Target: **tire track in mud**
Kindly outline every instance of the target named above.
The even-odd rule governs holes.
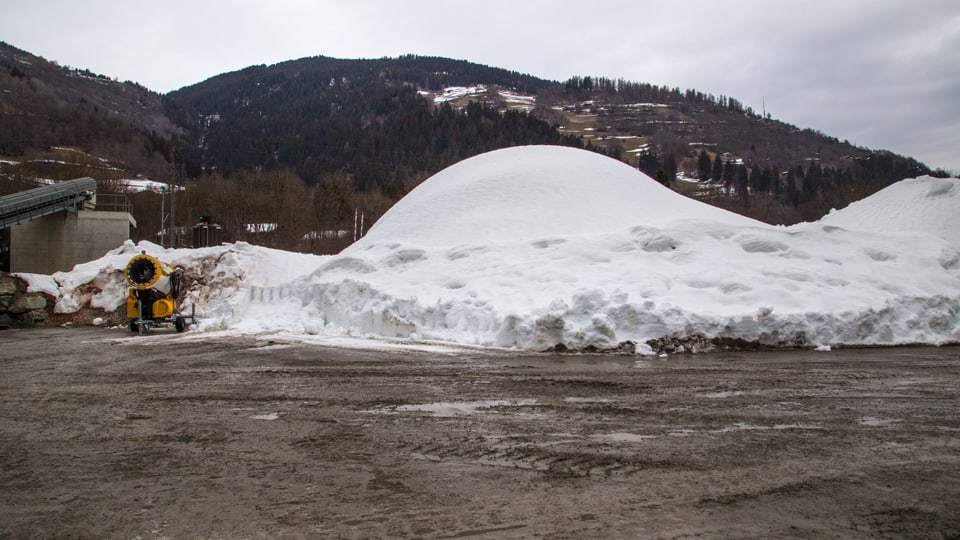
[[[547,475],[561,477],[624,477],[653,470],[694,470],[698,468],[697,464],[685,459],[658,455],[655,451],[645,456],[639,446],[627,443],[615,444],[597,443],[582,439],[565,439],[546,443],[483,437],[470,440],[453,440],[406,443],[399,450],[412,459],[446,463],[457,463],[533,471]]]
[[[552,449],[533,443],[493,443],[489,441],[479,441],[472,443],[457,442],[439,443],[418,443],[405,446],[401,450],[412,458],[436,462],[450,462],[516,469],[523,469],[562,477],[611,476],[622,476],[642,470],[642,466],[616,456],[603,454],[600,450]]]
[[[611,412],[613,417],[622,416],[622,406],[613,401],[600,404],[592,400],[587,402],[553,403],[536,403],[494,406],[456,416],[426,416],[408,411],[403,413],[399,422],[418,426],[415,431],[407,431],[396,443],[396,450],[407,458],[438,463],[478,465],[531,471],[555,477],[621,477],[655,469],[697,468],[699,463],[663,452],[659,445],[647,446],[648,441],[664,438],[659,435],[640,435],[618,430],[625,427],[622,421],[613,421],[606,412]],[[603,430],[583,429],[588,424],[611,422]]]

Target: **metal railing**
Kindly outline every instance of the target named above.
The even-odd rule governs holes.
[[[132,213],[133,209],[132,203],[127,195],[123,194],[96,194],[94,199],[96,204],[94,211],[101,211],[124,212]]]
[[[79,178],[12,194],[0,197],[0,228],[4,228],[50,214],[67,210],[76,211],[84,207],[96,191],[96,181],[92,178]]]

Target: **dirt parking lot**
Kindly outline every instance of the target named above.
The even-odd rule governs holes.
[[[0,340],[0,537],[143,538],[802,538],[960,538],[960,347],[675,356],[668,359],[618,356],[355,350],[247,337],[218,337],[157,331],[139,338],[123,330],[86,327],[1,331]]]

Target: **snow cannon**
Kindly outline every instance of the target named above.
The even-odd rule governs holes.
[[[143,252],[135,256],[128,262],[125,271],[126,279],[130,286],[127,301],[127,309],[130,331],[142,334],[152,325],[163,323],[172,323],[178,332],[183,332],[194,319],[194,313],[188,316],[180,315],[178,307],[182,271]]]

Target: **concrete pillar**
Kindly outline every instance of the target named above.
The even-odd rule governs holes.
[[[90,261],[101,257],[130,238],[130,227],[137,224],[128,212],[104,212],[82,211],[77,213],[61,212],[11,227],[10,271],[44,274],[52,274],[58,271],[69,271],[77,264]]]

